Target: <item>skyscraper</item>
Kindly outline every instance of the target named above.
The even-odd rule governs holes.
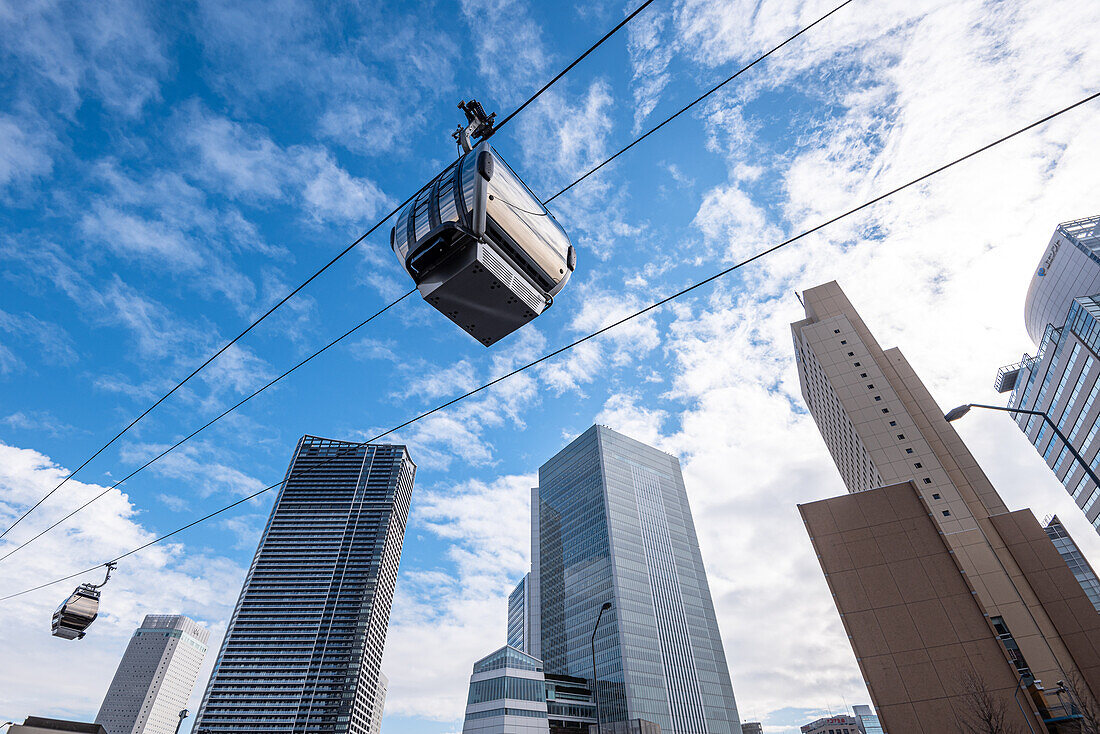
[[[378,672],[374,700],[374,707],[372,714],[370,728],[370,734],[380,734],[382,721],[384,713],[384,708],[388,690],[388,677],[380,671]]]
[[[530,579],[532,575],[528,572],[509,596],[508,603],[507,632],[507,646],[530,654],[531,622],[530,612],[532,605]]]
[[[186,707],[205,656],[209,631],[183,615],[147,615],[142,624],[134,633],[121,660],[96,718],[96,723],[104,727],[109,734],[173,734],[179,719],[179,712]]]
[[[602,618],[595,640],[600,713],[604,724],[640,719],[657,723],[665,734],[737,734],[740,728],[731,682],[678,459],[600,425],[591,427],[541,467],[533,504],[533,573],[538,575],[541,651],[546,672],[592,679],[590,640],[602,604],[612,603]]]
[[[1003,712],[1006,721],[1025,730],[1065,710],[1043,687],[1054,688],[1058,681],[1079,679],[1094,698],[1100,691],[1100,618],[1030,511],[1010,512],[899,350],[881,348],[835,281],[804,292],[806,319],[791,325],[803,395],[851,494],[799,507],[884,729],[911,734],[950,734],[967,731],[964,718],[975,709],[975,697],[986,696]]]
[[[1020,362],[998,370],[994,387],[1000,392],[1011,392],[1007,407],[1044,412],[1094,472],[1100,471],[1100,400],[1100,292],[1100,216],[1060,224],[1044,251],[1030,285],[1025,304],[1025,324],[1038,349],[1035,357],[1025,353]],[[1100,489],[1042,416],[1017,414],[1016,422],[1094,526],[1100,533]]]
[[[1100,613],[1100,580],[1091,566],[1056,515],[1044,525],[1044,530],[1065,562],[1072,572],[1090,601]]]
[[[193,729],[200,734],[252,732],[256,733],[369,734],[377,706],[378,677],[416,468],[403,445],[360,445],[305,435],[299,442],[248,573]]]
[[[882,728],[877,715],[874,714],[869,706],[865,705],[854,705],[853,712],[859,723],[859,731],[863,734],[886,734]]]

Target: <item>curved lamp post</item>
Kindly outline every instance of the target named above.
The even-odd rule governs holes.
[[[597,734],[602,734],[602,723],[601,719],[597,672],[594,641],[603,613],[611,608],[611,602],[605,602],[600,608],[590,641],[591,647],[592,666],[593,676],[593,690],[595,698],[595,704],[597,723]]]
[[[1096,488],[1100,489],[1100,480],[1088,464],[1059,429],[1046,412],[980,404],[967,404],[956,407],[943,416],[948,422],[955,421],[968,413],[971,408],[978,408],[1011,413],[1039,416],[1047,423],[1092,480]]]
[[[184,719],[188,716],[189,712],[187,709],[183,709],[178,713],[179,718],[175,730],[175,734],[179,734],[180,729]]]

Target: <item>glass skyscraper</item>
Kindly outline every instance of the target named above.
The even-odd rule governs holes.
[[[527,653],[531,652],[530,642],[531,630],[531,595],[530,574],[526,574],[509,596],[508,603],[507,634],[507,646]]]
[[[368,734],[382,711],[378,677],[416,468],[403,445],[360,445],[306,435],[300,440],[239,597],[194,726],[197,734],[345,734]]]
[[[1100,472],[1100,373],[1100,216],[1059,224],[1043,254],[1029,288],[1025,305],[1025,324],[1038,349],[1035,356],[1024,354],[1020,362],[1000,369],[995,380],[995,390],[1011,393],[1007,407],[1044,412],[1094,472]],[[1017,414],[1018,425],[1095,528],[1100,532],[1100,491],[1086,470],[1041,416]]]
[[[1044,526],[1044,530],[1053,543],[1056,549],[1071,570],[1093,606],[1100,612],[1100,580],[1087,560],[1080,551],[1079,548],[1055,514]]]
[[[728,669],[678,459],[600,425],[591,427],[539,469],[539,486],[533,496],[533,575],[537,574],[541,652],[546,672],[592,679],[590,639],[602,603],[611,602],[612,608],[603,615],[596,638],[596,665],[603,724],[639,719],[656,722],[666,734],[739,734],[741,730]]]

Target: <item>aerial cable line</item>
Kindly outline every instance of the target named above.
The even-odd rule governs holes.
[[[852,2],[854,0],[845,0],[845,1],[803,28],[788,37],[783,41],[749,63],[742,67],[736,72],[718,84],[712,87],[694,100],[646,132],[595,167],[589,170],[560,191],[541,203],[545,205],[557,198],[587,178],[654,133],[715,92],[782,48],[831,16]],[[654,0],[650,0],[640,6],[594,45],[545,85],[522,105],[509,115],[495,128],[494,132],[499,129],[532,101],[542,94],[546,89],[570,70],[581,60],[597,47],[597,46],[608,38],[651,3]],[[0,558],[1,562],[27,544],[34,541],[43,534],[50,531],[55,527],[86,507],[91,503],[107,493],[111,487],[87,502],[45,529],[8,553]],[[143,469],[163,456],[163,454],[155,457],[137,470],[126,477],[122,481]],[[233,411],[253,395],[229,409],[226,413]],[[501,199],[501,202],[512,208],[519,209],[514,205]],[[320,351],[324,351],[334,344],[330,344]],[[177,446],[174,446],[167,450],[171,451]],[[218,420],[226,414],[224,414],[214,420]],[[405,203],[406,203],[414,197],[410,197]],[[342,256],[342,252],[336,259]],[[527,210],[518,209],[522,212]],[[328,264],[331,265],[335,259]],[[292,371],[298,367],[296,367],[289,371]],[[204,426],[200,431],[208,426]],[[189,436],[183,440],[188,440]],[[118,486],[120,482],[113,486]],[[4,536],[0,534],[0,539]]]
[[[353,451],[470,397],[528,369],[555,357],[613,329],[694,291],[770,254],[870,207],[900,192],[910,188],[976,156],[1100,97],[1100,92],[1095,92],[1078,101],[1062,108],[909,181],[711,275],[593,332],[410,419],[366,441],[356,444],[301,472],[243,498],[114,558],[106,563],[116,562],[180,533],[283,484],[287,481],[322,466],[348,452]],[[11,599],[79,576],[103,567],[102,563],[43,584],[1,597],[0,601]]]
[[[305,358],[233,405],[206,423],[156,455],[112,485],[104,489],[73,510],[0,557],[1,562],[60,525],[134,476],[203,431],[219,421],[255,397],[332,347],[341,342],[415,292],[413,288]]]
[[[157,407],[187,383],[214,360],[240,340],[277,310],[340,260],[398,212],[415,197],[415,192],[337,254],[228,342],[135,418],[29,508],[19,515],[13,523],[0,533],[0,538],[4,537],[47,499]],[[617,32],[655,0],[646,0],[642,4],[587,49],[495,126],[493,133],[499,130]]]
[[[542,203],[546,205],[571,189],[668,124],[764,60],[848,5],[855,0],[845,0],[845,1],[787,38],[734,73],[689,103],[581,176]]]

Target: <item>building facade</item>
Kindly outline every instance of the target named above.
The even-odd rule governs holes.
[[[763,734],[762,724],[759,722],[746,722],[742,724],[742,734]]]
[[[462,734],[548,734],[548,714],[546,696],[546,682],[541,661],[519,650],[506,646],[475,662],[473,667]]]
[[[1100,469],[1100,399],[1100,292],[1100,216],[1059,225],[1046,248],[1030,286],[1025,306],[1025,324],[1038,349],[1035,355],[1024,354],[1020,362],[999,369],[995,381],[995,390],[1010,393],[1008,407],[1044,412],[1095,473]],[[1100,489],[1043,417],[1018,413],[1016,422],[1086,516],[1100,533]]]
[[[463,734],[596,734],[595,702],[588,679],[543,672],[542,661],[507,645],[475,663],[471,681],[463,730]],[[660,728],[653,722],[635,720],[603,724],[603,734],[660,734]]]
[[[827,716],[800,727],[801,734],[860,734],[859,723],[855,716],[844,715]]]
[[[370,734],[380,734],[381,730],[385,704],[388,691],[388,677],[380,671],[377,676],[377,680],[375,689],[374,704],[370,725]]]
[[[146,615],[142,624],[134,633],[119,664],[95,721],[104,727],[108,734],[174,734],[181,710],[185,708],[191,695],[206,653],[209,631],[183,615]]]
[[[592,679],[590,640],[602,604],[612,603],[600,622],[595,641],[601,719],[606,725],[641,718],[672,734],[736,734],[740,728],[731,682],[678,459],[602,426],[591,427],[541,467],[533,504],[533,575],[537,574],[541,657],[548,672]]]
[[[416,468],[403,445],[362,445],[305,435],[299,442],[240,594],[194,726],[196,734],[284,733],[367,734],[380,707],[377,701],[378,677]]]
[[[12,724],[8,730],[9,734],[55,734],[59,732],[64,732],[84,734],[107,734],[106,730],[99,724],[52,719],[43,717],[27,716],[23,724]]]
[[[1091,566],[1056,515],[1044,525],[1044,530],[1053,543],[1056,549],[1078,581],[1086,595],[1095,608],[1100,612],[1100,580]]]
[[[859,726],[859,731],[863,734],[885,734],[877,716],[872,711],[870,706],[864,705],[856,705],[852,709]]]
[[[883,728],[893,732],[949,734],[967,731],[965,717],[978,693],[991,697],[1011,724],[1037,732],[1056,712],[1057,700],[1044,692],[1061,680],[1080,678],[1094,697],[1100,692],[1100,659],[1092,652],[1100,641],[1100,617],[1030,511],[1010,512],[899,350],[882,349],[835,281],[804,292],[806,319],[791,325],[803,395],[851,494],[799,506]]]
[[[507,632],[507,646],[529,653],[532,652],[530,641],[532,632],[531,628],[532,624],[531,616],[532,600],[530,579],[532,575],[528,572],[509,596],[508,603]]]
[[[1072,300],[1079,296],[1100,293],[1100,215],[1059,224],[1044,250],[1031,281],[1025,301],[1025,326],[1036,347],[1040,344],[1048,325],[1062,323]]]

